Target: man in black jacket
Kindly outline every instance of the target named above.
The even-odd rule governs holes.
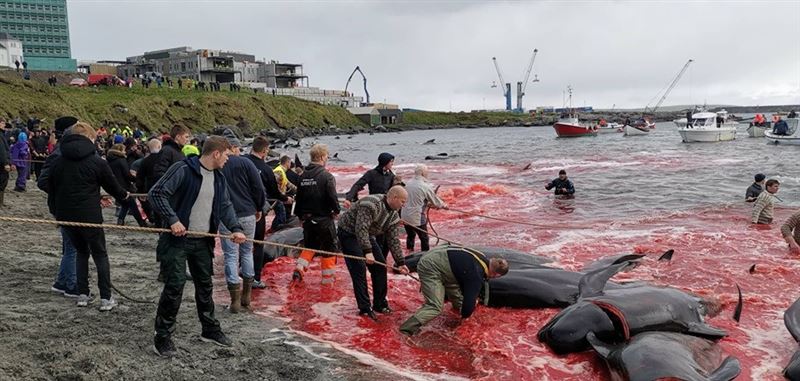
[[[368,194],[385,194],[395,183],[395,175],[392,170],[394,159],[392,154],[383,152],[379,155],[378,164],[375,168],[368,170],[360,179],[356,181],[351,188],[346,194],[345,208],[349,208],[351,202],[357,201],[359,192],[366,186],[368,186]]]
[[[251,149],[251,153],[245,156],[253,162],[257,169],[263,186],[266,192],[268,202],[275,203],[293,202],[292,198],[287,196],[279,191],[277,181],[271,168],[266,164],[265,160],[269,151],[269,142],[265,137],[259,136],[254,139]],[[266,288],[266,284],[261,281],[261,272],[265,263],[264,250],[264,246],[260,244],[256,244],[253,248],[254,274],[253,288]],[[256,240],[264,240],[266,232],[266,215],[269,210],[263,210],[261,218],[256,221],[255,233],[254,236]],[[269,258],[270,261],[275,258]]]
[[[103,218],[100,203],[101,198],[100,191],[101,187],[121,203],[128,199],[129,195],[117,182],[107,162],[97,156],[94,141],[96,137],[94,129],[86,123],[79,123],[71,128],[71,133],[62,140],[61,147],[61,156],[55,159],[50,170],[48,181],[48,189],[57,191],[53,192],[54,214],[57,220],[102,224]],[[63,227],[77,251],[76,269],[77,273],[77,285],[79,293],[77,303],[78,307],[86,307],[90,301],[88,279],[88,257],[92,257],[98,273],[98,286],[100,290],[101,302],[100,311],[110,311],[117,304],[111,296],[110,271],[103,228]]]
[[[186,236],[189,230],[205,233],[217,233],[220,222],[230,229],[233,242],[239,244],[246,240],[238,221],[228,192],[226,179],[219,170],[227,163],[230,146],[224,138],[212,135],[205,143],[200,157],[194,156],[177,163],[153,186],[148,195],[155,209],[171,230],[171,234],[163,233],[164,249],[161,259],[161,266],[164,271],[165,280],[158,307],[155,322],[154,351],[162,357],[174,356],[176,352],[171,336],[175,329],[177,313],[180,307],[186,278],[186,266],[190,269],[195,287],[195,299],[202,328],[201,340],[230,348],[232,342],[222,332],[219,322],[214,316],[213,285],[212,281],[214,238]]]
[[[107,153],[106,157],[109,165],[116,180],[124,189],[130,193],[134,193],[135,189],[133,183],[135,179],[131,172],[128,164],[124,145],[120,144],[115,144]],[[149,226],[142,217],[135,198],[131,197],[120,205],[119,212],[117,216],[117,225],[124,225],[125,218],[130,212],[140,227]]]
[[[51,287],[51,291],[62,295],[66,297],[77,298],[79,294],[77,286],[76,269],[76,250],[63,226],[60,230],[62,241],[62,256],[58,272],[55,283]],[[65,116],[59,118],[54,121],[54,133],[57,140],[56,146],[50,156],[46,160],[40,175],[37,179],[37,187],[48,194],[47,201],[49,209],[51,214],[55,215],[54,206],[55,192],[58,190],[49,188],[49,177],[53,164],[61,155],[61,139],[66,135],[70,128],[78,122],[77,118],[69,116]]]
[[[190,141],[191,137],[191,131],[186,127],[178,125],[175,125],[170,132],[170,138],[163,142],[158,161],[154,165],[154,174],[156,179],[160,179],[174,163],[178,162],[186,158],[182,151],[182,147]]]
[[[6,125],[6,121],[0,116],[0,207],[4,207],[4,193],[8,183],[9,175],[11,170],[10,149],[4,136]]]
[[[161,141],[156,138],[151,138],[147,143],[149,154],[142,160],[136,175],[136,180],[135,182],[137,191],[143,193],[147,193],[159,178],[155,178],[154,166],[159,159],[159,155],[162,145]],[[158,223],[157,216],[153,211],[148,199],[141,199],[142,208],[150,221],[157,226],[162,226]]]
[[[764,183],[766,178],[764,174],[759,173],[755,175],[754,179],[754,183],[749,186],[746,191],[746,202],[754,202],[763,191],[764,189]]]
[[[311,163],[305,168],[297,191],[295,213],[303,222],[304,247],[311,249],[316,249],[333,252],[337,251],[336,227],[334,221],[340,212],[335,179],[325,168],[328,158],[328,147],[319,143],[310,148]],[[334,280],[336,257],[328,255],[321,255],[322,284],[332,284]],[[297,265],[292,276],[294,280],[300,281],[314,256],[313,252],[303,251],[297,261]]]
[[[555,188],[554,195],[560,195],[568,197],[572,197],[575,191],[574,187],[572,183],[568,178],[565,170],[560,170],[558,178],[553,180],[545,186],[545,189],[548,190]]]

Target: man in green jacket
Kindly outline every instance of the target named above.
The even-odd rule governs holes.
[[[401,333],[411,336],[419,331],[423,325],[436,317],[442,312],[445,296],[460,313],[463,320],[469,318],[474,311],[481,290],[488,279],[505,275],[508,271],[508,264],[506,260],[501,258],[487,259],[483,254],[476,250],[454,246],[445,245],[436,247],[422,256],[418,263],[417,270],[421,283],[421,289],[425,302],[416,313],[404,322],[399,329]]]

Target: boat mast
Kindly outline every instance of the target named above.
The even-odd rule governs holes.
[[[658,102],[655,106],[650,112],[654,114],[655,112],[661,105],[683,75],[689,66],[693,61],[692,59],[689,59],[672,82]],[[646,107],[644,112],[645,114],[648,112],[648,108]]]

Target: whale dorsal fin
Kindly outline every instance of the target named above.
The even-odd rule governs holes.
[[[729,381],[734,379],[740,374],[741,370],[740,364],[739,360],[734,357],[730,356],[724,360],[720,366],[709,375],[709,381]]]
[[[587,335],[586,339],[592,347],[602,358],[606,359],[610,356],[611,352],[615,349],[613,345],[608,344],[602,341],[596,337],[595,333],[590,331]]]
[[[591,297],[601,295],[608,280],[620,271],[630,265],[629,260],[624,262],[616,263],[610,266],[589,272],[581,277],[579,283],[579,298]]]
[[[674,251],[673,249],[669,249],[663,254],[659,257],[658,261],[671,261]]]

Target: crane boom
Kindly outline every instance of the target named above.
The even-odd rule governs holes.
[[[692,59],[689,59],[669,86],[663,95],[655,106],[650,112],[653,113],[658,109],[672,90],[683,75],[689,66],[693,61]],[[645,111],[647,113],[647,107]]]
[[[345,93],[347,93],[347,91],[349,84],[356,72],[360,73],[363,79],[364,92],[365,92],[366,99],[366,103],[370,103],[370,98],[369,94],[367,90],[367,79],[363,72],[361,70],[359,66],[356,66],[352,73],[350,75],[346,83],[345,89]]]
[[[505,81],[504,80],[496,58],[497,57],[492,57],[493,62],[497,73],[499,78],[503,93],[505,95],[507,94],[506,91]]]
[[[524,76],[522,91],[522,95],[525,95],[525,91],[528,84],[529,78],[531,74],[532,70],[538,51],[538,49],[534,49],[532,56]]]

